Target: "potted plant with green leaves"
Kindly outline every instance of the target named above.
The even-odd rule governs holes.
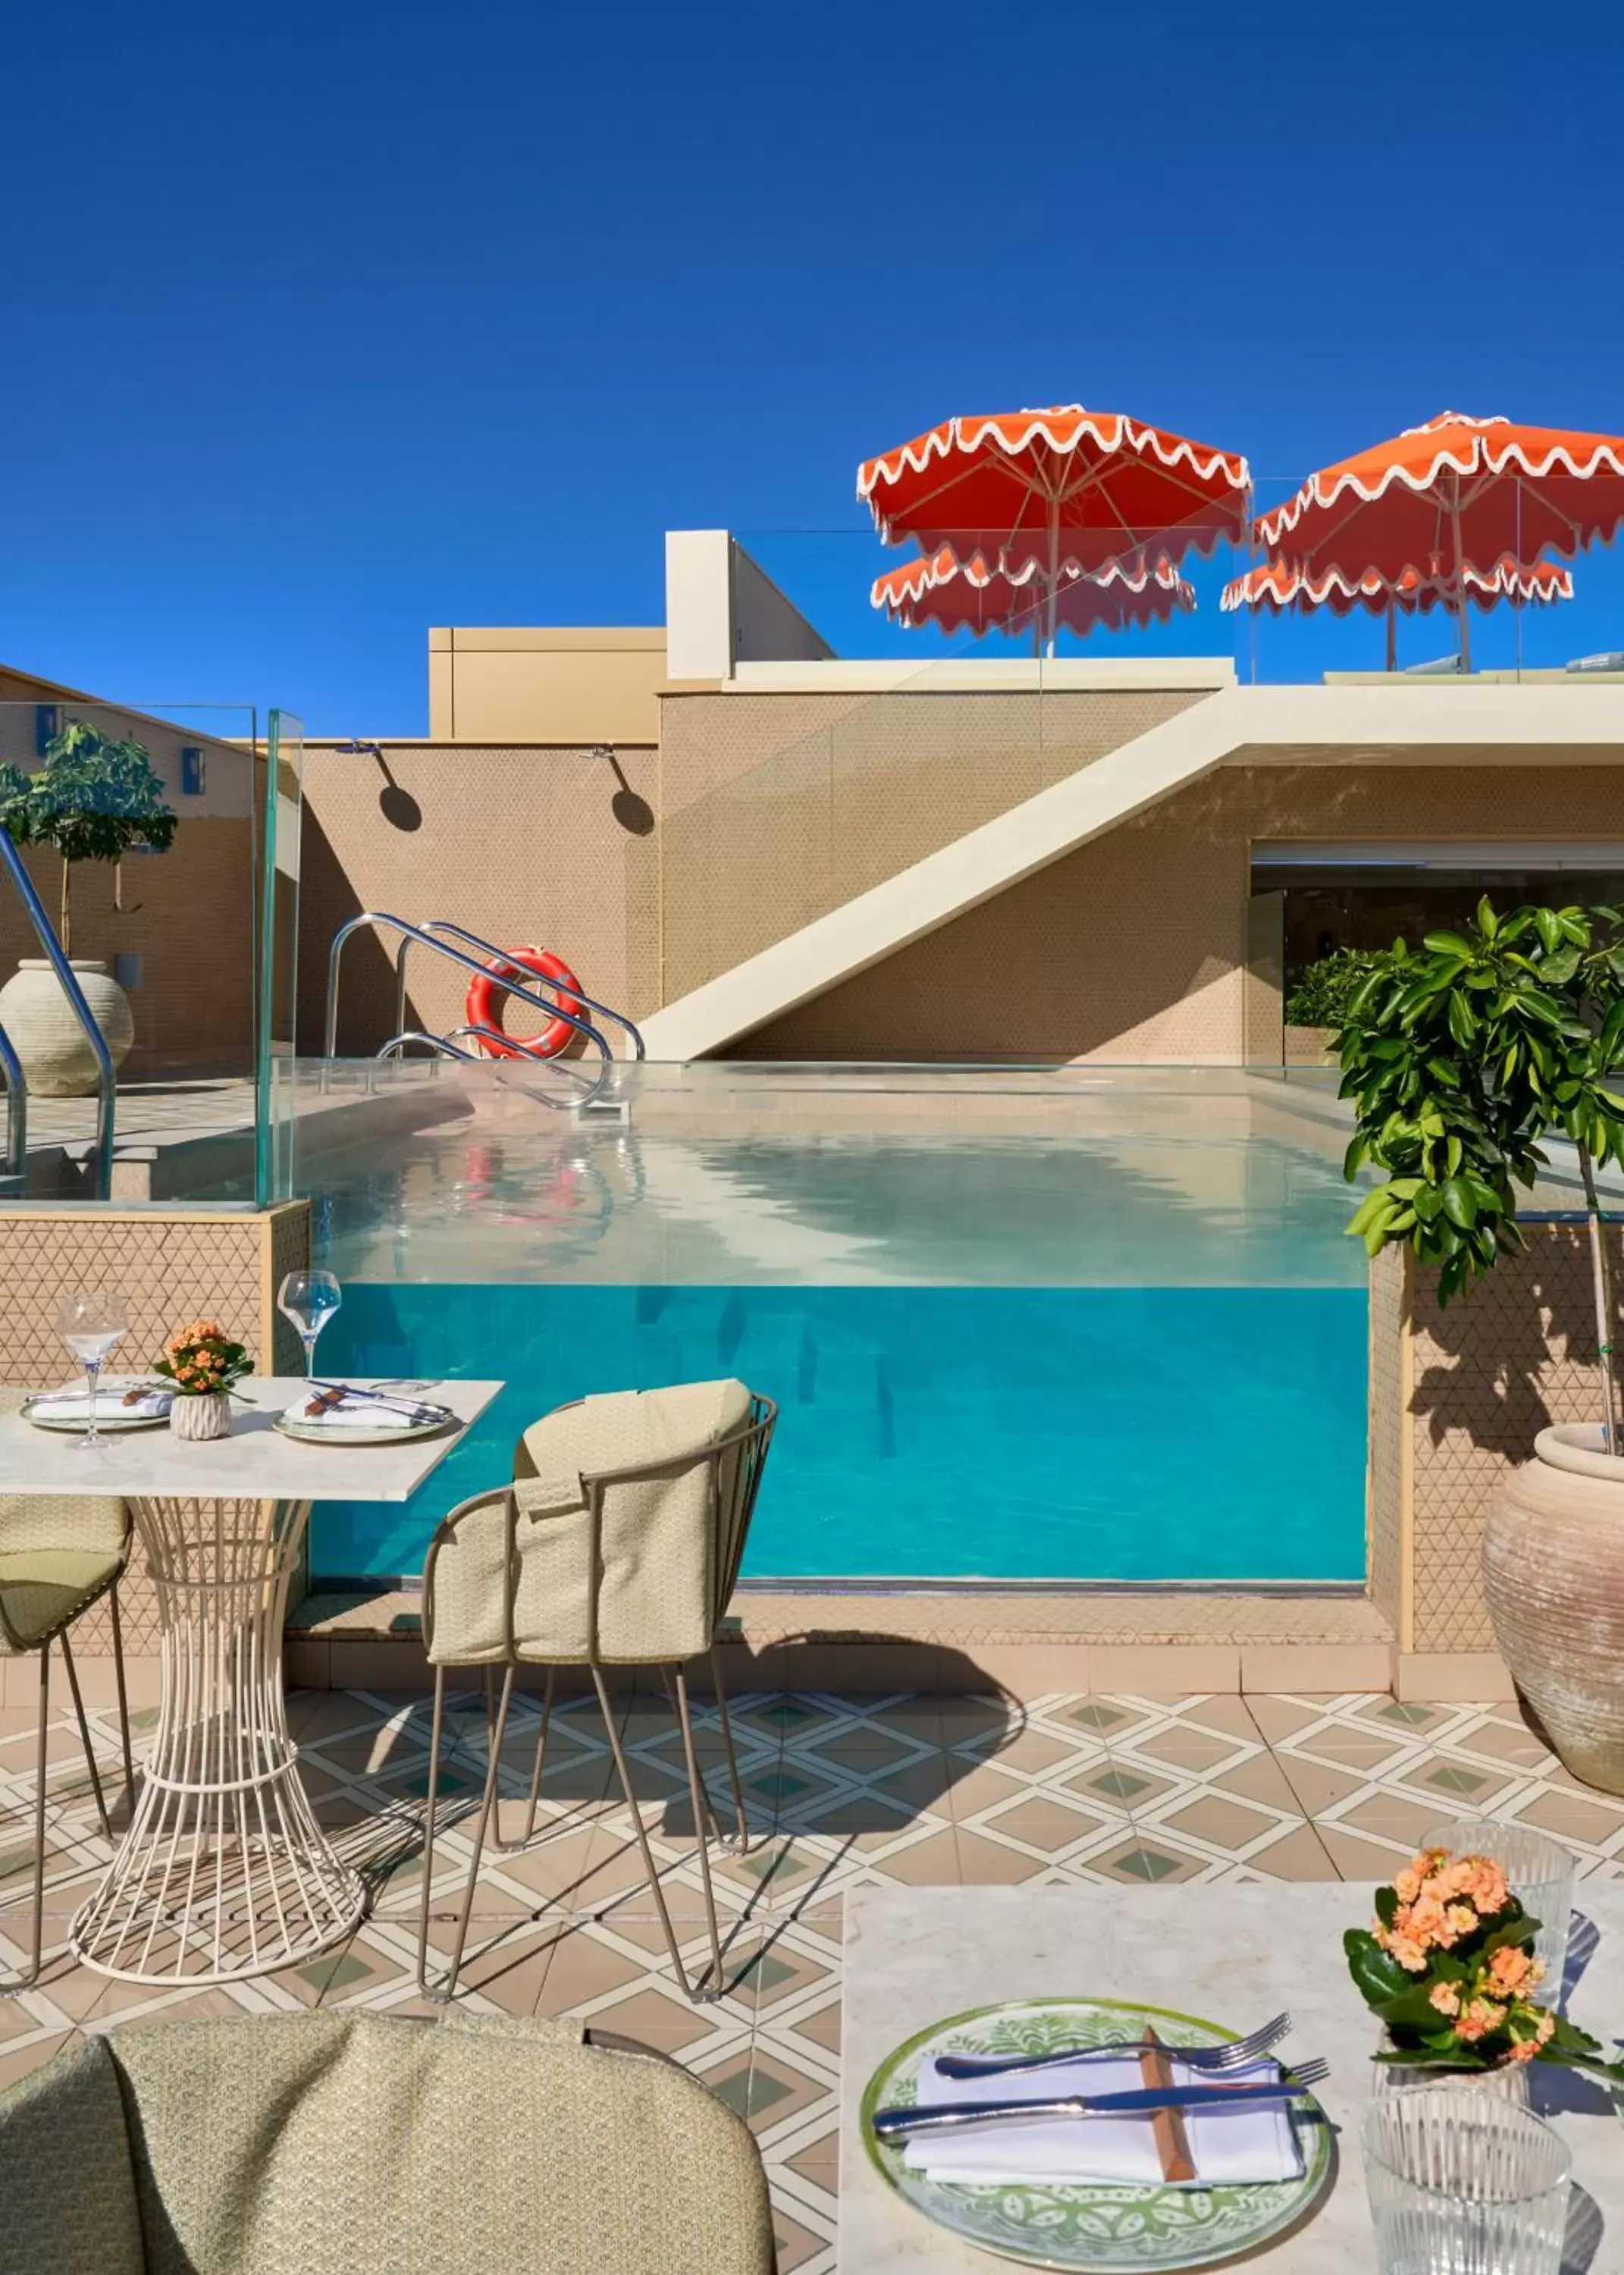
[[[1304,967],[1286,994],[1283,1009],[1288,1061],[1331,1057],[1334,1034],[1344,1025],[1349,1004],[1370,974],[1381,964],[1386,952],[1347,947],[1332,950]]]
[[[0,766],[0,820],[17,845],[49,849],[61,858],[58,937],[116,1065],[122,1062],[134,1042],[133,1021],[128,998],[109,971],[106,959],[73,956],[72,885],[74,867],[86,860],[117,865],[137,843],[161,851],[171,845],[178,823],[143,744],[132,737],[117,738],[85,722],[65,724],[47,744],[42,767],[33,775]],[[30,1089],[49,1096],[82,1096],[96,1088],[96,1060],[49,960],[26,957],[0,993],[0,1019],[18,1052]]]
[[[1492,1501],[1484,1538],[1484,1592],[1504,1659],[1568,1769],[1590,1784],[1624,1793],[1624,1433],[1613,1351],[1620,1314],[1598,1174],[1624,1161],[1624,1082],[1613,1071],[1624,1056],[1624,911],[1528,906],[1499,918],[1485,898],[1465,931],[1431,933],[1416,953],[1399,943],[1353,997],[1335,1046],[1356,1122],[1345,1167],[1350,1180],[1367,1164],[1385,1173],[1349,1223],[1371,1256],[1399,1242],[1436,1274],[1439,1299],[1446,1304],[1524,1242],[1516,1207],[1546,1163],[1544,1144],[1566,1138],[1575,1154],[1589,1247],[1596,1336],[1595,1422],[1549,1426]]]

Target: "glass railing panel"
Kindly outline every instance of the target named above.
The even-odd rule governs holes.
[[[26,871],[64,945],[117,1066],[112,1188],[122,1200],[253,1198],[263,759],[252,707],[113,705],[40,685],[36,699],[0,701],[0,795]],[[29,1195],[77,1200],[96,1195],[97,1081],[94,1061],[11,884],[0,881],[0,1014],[28,1077]]]
[[[394,1376],[498,1375],[510,1387],[423,1496],[404,1511],[334,1504],[316,1515],[315,1568],[328,1576],[415,1572],[432,1525],[459,1497],[506,1476],[514,1437],[540,1410],[574,1395],[733,1372],[781,1402],[780,1432],[747,1569],[754,1576],[1357,1581],[1362,1564],[1367,1317],[1363,1251],[1342,1231],[1353,1199],[1340,1175],[1345,1121],[1323,1086],[1222,1069],[949,1069],[708,1064],[623,1069],[623,1122],[581,1122],[503,1068],[298,1064],[298,1183],[314,1197],[319,1254],[342,1278],[345,1302],[322,1348],[326,1365]],[[1215,1509],[1212,1478],[1246,1475],[1249,1487]]]

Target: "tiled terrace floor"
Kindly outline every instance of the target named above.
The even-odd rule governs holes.
[[[1537,1823],[1575,1849],[1582,1875],[1624,1878],[1624,1805],[1578,1788],[1508,1707],[1401,1705],[1384,1697],[1048,1697],[1025,1709],[979,1698],[777,1694],[739,1699],[733,1717],[760,1845],[747,1858],[717,1857],[729,1989],[721,2004],[692,2008],[676,1992],[595,1710],[563,1709],[537,1845],[521,1856],[486,1856],[465,1983],[471,2002],[520,2013],[567,2011],[670,2051],[750,2118],[773,2179],[784,2274],[824,2275],[833,2268],[842,1892],[865,1881],[948,1884],[1122,1882],[1190,1879],[1377,1879],[1440,1817],[1480,1811]],[[77,1969],[62,1948],[67,1922],[102,1861],[71,1725],[52,1734],[61,1788],[53,1823],[48,1943],[56,1948],[39,1990],[0,2001],[0,2082],[43,2060],[71,2033],[198,2014],[351,2003],[417,2012],[412,1936],[420,1869],[415,1831],[427,1788],[427,1710],[423,1698],[310,1691],[291,1701],[309,1788],[335,1838],[376,1880],[374,1913],[344,1948],[305,1969],[226,1992],[145,1992]],[[705,1939],[678,1751],[663,1704],[633,1697],[620,1708],[680,1939],[697,1967]],[[30,1855],[26,1822],[33,1736],[13,1710],[0,1724],[0,1967],[20,1960]],[[457,1743],[442,1773],[451,1804],[466,1805],[485,1773],[484,1704],[471,1698],[457,1715]],[[437,1860],[434,1934],[442,1943],[469,1850],[454,1824]],[[507,1788],[522,1792],[535,1724],[533,1701],[516,1706]],[[1072,1988],[1110,1991],[1098,1965]],[[517,1800],[505,1804],[503,1833],[517,1833]],[[113,1760],[111,1718],[97,1724]],[[711,1783],[725,1819],[724,1779]]]

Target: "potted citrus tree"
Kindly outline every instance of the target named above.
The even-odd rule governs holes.
[[[72,956],[72,874],[76,865],[87,860],[117,865],[134,844],[167,850],[178,826],[144,745],[134,738],[114,738],[92,724],[75,722],[65,726],[47,743],[42,767],[31,775],[11,767],[0,767],[0,820],[17,845],[49,848],[61,858],[58,936],[116,1065],[127,1055],[135,1037],[129,1000],[102,959]],[[30,1089],[51,1097],[84,1095],[96,1087],[95,1059],[49,961],[26,958],[0,992],[0,1018],[19,1055]]]
[[[1456,1297],[1525,1240],[1516,1218],[1519,1192],[1533,1186],[1552,1138],[1572,1143],[1582,1189],[1596,1325],[1595,1421],[1542,1430],[1527,1462],[1499,1489],[1487,1516],[1484,1567],[1485,1596],[1504,1659],[1568,1769],[1590,1784],[1624,1793],[1624,1429],[1613,1354],[1619,1312],[1598,1171],[1624,1161],[1624,1085],[1613,1072],[1624,1054],[1624,913],[1615,908],[1522,908],[1500,918],[1485,898],[1465,931],[1432,933],[1415,954],[1400,944],[1354,996],[1334,1045],[1357,1122],[1345,1166],[1350,1179],[1367,1163],[1385,1173],[1349,1223],[1371,1254],[1401,1241],[1435,1274],[1440,1303]]]

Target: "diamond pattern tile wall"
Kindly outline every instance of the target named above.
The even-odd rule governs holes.
[[[1528,1251],[1505,1257],[1467,1298],[1441,1311],[1424,1274],[1415,1285],[1410,1429],[1412,1495],[1414,1649],[1424,1651],[1491,1650],[1495,1645],[1478,1572],[1485,1510],[1491,1495],[1509,1470],[1530,1458],[1537,1432],[1552,1423],[1594,1419],[1598,1410],[1594,1375],[1596,1336],[1590,1262],[1583,1233],[1575,1226],[1530,1226]],[[1614,1229],[1615,1271],[1624,1276],[1624,1235]]]
[[[72,1369],[54,1326],[60,1294],[77,1285],[116,1289],[128,1305],[132,1327],[113,1363],[140,1366],[157,1355],[165,1334],[188,1318],[212,1316],[261,1361],[268,1349],[279,1371],[298,1371],[298,1341],[275,1308],[275,1290],[282,1274],[309,1258],[309,1204],[299,1200],[263,1213],[175,1208],[123,1212],[92,1206],[0,1210],[0,1383],[35,1389],[64,1380]],[[135,1655],[157,1651],[157,1605],[138,1552],[120,1591],[125,1649]],[[110,1622],[105,1606],[98,1606],[73,1631],[76,1655],[103,1656],[110,1651]]]

